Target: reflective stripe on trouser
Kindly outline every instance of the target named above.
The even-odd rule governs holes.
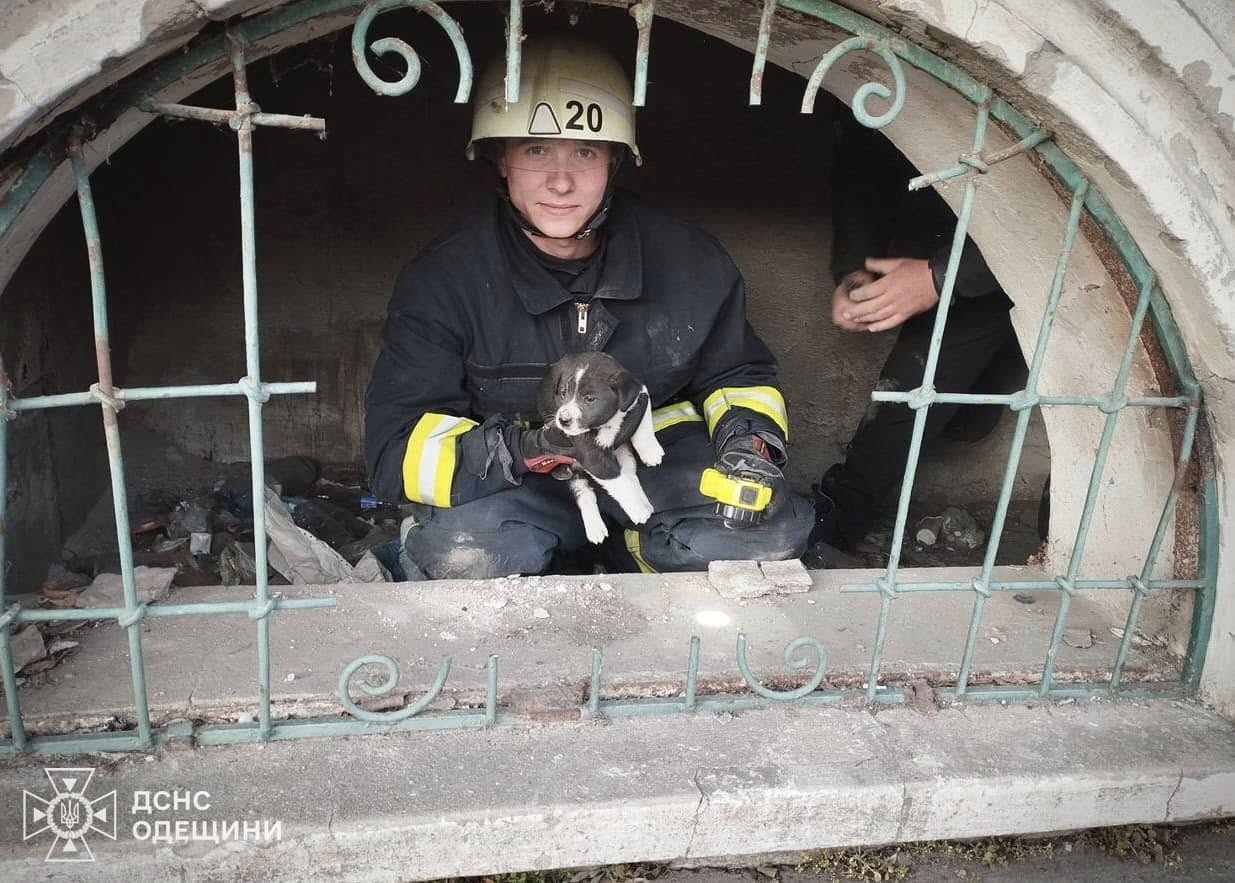
[[[715,503],[698,492],[699,477],[703,469],[714,464],[715,453],[703,423],[689,420],[664,432],[659,438],[667,454],[659,467],[639,469],[639,478],[656,511],[646,524],[635,527],[603,489],[597,491],[598,503],[609,525],[613,547],[627,553],[633,532],[641,562],[631,562],[628,568],[662,572],[705,570],[711,560],[741,558],[774,560],[801,556],[814,519],[812,506],[804,497],[782,489],[770,515],[759,526],[728,530],[715,511]],[[424,523],[407,534],[407,555],[431,578],[483,579],[518,573],[531,575],[546,571],[556,551],[570,553],[588,547],[581,516],[567,484],[547,476],[528,474],[521,485],[449,509],[418,507],[417,518]]]
[[[713,432],[717,424],[724,415],[734,407],[743,407],[769,417],[776,423],[788,440],[789,434],[787,408],[782,394],[777,388],[768,386],[756,386],[754,387],[727,387],[716,390],[705,399],[703,404],[709,435]]]
[[[478,425],[474,420],[443,414],[425,413],[416,424],[409,438],[403,462],[404,493],[412,501],[439,507],[449,507],[452,482],[457,459],[457,436]]]

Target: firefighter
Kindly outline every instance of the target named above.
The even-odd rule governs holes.
[[[367,392],[366,457],[373,489],[381,498],[414,503],[405,524],[404,559],[410,578],[476,578],[543,573],[589,544],[568,486],[547,473],[572,459],[569,444],[545,431],[535,410],[535,391],[550,364],[570,352],[606,351],[638,376],[649,390],[658,439],[667,452],[662,465],[638,473],[654,509],[653,517],[636,529],[603,492],[600,499],[625,566],[649,571],[701,570],[713,559],[787,559],[802,555],[814,518],[811,503],[784,485],[789,425],[774,358],[746,320],[744,281],[718,240],[613,186],[622,161],[642,162],[635,138],[631,83],[610,55],[573,37],[555,37],[524,42],[519,103],[504,102],[504,62],[495,61],[478,83],[468,157],[489,159],[499,173],[498,194],[479,211],[441,234],[404,268],[395,284],[378,359]],[[700,491],[700,476],[707,467],[755,478],[773,490],[761,522],[728,529],[714,501]]]

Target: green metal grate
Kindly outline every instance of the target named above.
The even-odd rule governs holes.
[[[781,8],[809,16],[852,34],[823,55],[806,85],[801,111],[808,114],[828,72],[842,56],[855,51],[873,52],[890,68],[893,89],[873,81],[858,88],[852,109],[859,122],[878,129],[894,120],[907,97],[903,61],[941,80],[975,104],[973,147],[947,169],[913,178],[913,189],[964,176],[965,189],[921,386],[908,392],[874,392],[874,401],[900,403],[914,410],[914,428],[886,572],[872,583],[849,585],[845,591],[879,593],[881,604],[867,683],[863,690],[821,690],[828,666],[825,648],[814,637],[797,638],[783,652],[788,667],[809,674],[794,690],[775,690],[763,685],[747,664],[747,636],[738,635],[735,662],[751,693],[698,695],[700,639],[691,636],[680,699],[603,699],[604,652],[595,648],[583,718],[744,710],[777,703],[832,704],[857,695],[877,704],[904,702],[903,692],[879,684],[892,604],[919,592],[973,592],[974,602],[956,685],[937,693],[951,699],[1007,701],[1104,695],[1135,697],[1171,696],[1196,691],[1212,620],[1218,527],[1213,477],[1202,481],[1200,577],[1191,581],[1150,579],[1194,454],[1200,422],[1200,389],[1155,276],[1136,244],[1108,205],[1044,131],[959,69],[853,12],[824,0],[765,0],[756,40],[748,101],[759,104],[771,34]],[[356,658],[339,674],[338,693],[344,714],[327,719],[271,720],[269,618],[274,611],[334,607],[335,598],[285,600],[271,597],[266,579],[266,538],[263,507],[254,505],[257,576],[254,598],[244,602],[145,605],[136,596],[118,415],[128,401],[243,395],[247,399],[254,501],[264,497],[262,407],[271,395],[315,393],[313,382],[271,383],[261,381],[253,194],[252,140],[255,127],[270,126],[324,133],[323,119],[262,112],[249,95],[246,78],[246,48],[317,18],[358,12],[351,40],[358,74],[379,94],[403,95],[416,86],[421,64],[413,48],[393,37],[367,43],[367,32],[377,14],[407,6],[432,16],[454,45],[461,75],[455,102],[467,101],[472,85],[471,59],[460,28],[441,7],[427,0],[380,0],[365,7],[343,0],[305,0],[240,23],[102,98],[95,116],[112,120],[133,106],[154,114],[230,125],[238,140],[245,323],[246,375],[234,383],[117,389],[111,379],[102,242],[95,217],[82,135],[68,146],[89,254],[99,380],[87,392],[14,399],[5,375],[0,383],[0,487],[7,487],[7,424],[27,410],[98,404],[104,422],[121,559],[124,607],[86,610],[38,610],[4,605],[4,569],[0,567],[0,664],[11,736],[0,743],[0,754],[138,750],[183,737],[207,745],[379,732],[484,727],[524,720],[498,704],[498,657],[488,657],[485,707],[444,713],[425,712],[449,681],[452,659],[444,657],[430,691],[414,703],[386,713],[365,709],[351,697],[353,687],[370,697],[389,696],[401,680],[397,661],[373,653]],[[1011,156],[1033,151],[1072,194],[1066,227],[1024,390],[1008,395],[939,394],[932,386],[961,253],[982,176]],[[981,573],[967,582],[899,582],[901,544],[928,411],[936,403],[1001,404],[1016,413],[1016,425]],[[24,728],[8,632],[12,623],[111,619],[127,631],[136,729],[128,732],[28,737]],[[1031,413],[1041,407],[1094,407],[1106,415],[1067,572],[1049,580],[995,581],[992,576]],[[258,631],[258,716],[254,723],[153,729],[147,701],[140,624],[147,617],[226,615],[250,616]],[[1139,575],[1099,580],[1077,579],[1118,417],[1127,407],[1178,410],[1185,415],[1175,477]],[[1039,394],[1038,386],[1074,243],[1086,212],[1104,232],[1140,290],[1115,383],[1107,397]],[[1025,687],[971,687],[969,681],[986,602],[997,591],[1059,593],[1060,604],[1038,686]],[[1110,682],[1058,686],[1052,677],[1072,598],[1079,590],[1128,591],[1133,597]],[[1123,673],[1144,600],[1151,592],[1195,592],[1192,633],[1181,679],[1176,684],[1123,684]],[[237,107],[227,110],[152,102],[149,97],[192,72],[225,62],[230,63]],[[1129,398],[1125,390],[1144,319],[1149,318],[1182,395]],[[50,149],[34,156],[0,210],[0,241],[56,169],[55,153]],[[636,26],[635,105],[644,104],[655,1],[643,0],[630,8]],[[522,15],[520,0],[510,0],[507,22],[507,101],[518,101]],[[381,81],[366,61],[366,48],[402,57],[407,72],[395,82]],[[1021,139],[1006,150],[984,153],[986,130],[993,117]],[[351,683],[359,671],[375,665],[386,670],[383,684]],[[871,95],[887,101],[887,110],[872,116],[865,107]],[[5,533],[0,530],[0,561],[5,560]],[[7,498],[0,493],[0,524]]]

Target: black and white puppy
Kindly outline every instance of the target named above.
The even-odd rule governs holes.
[[[654,511],[637,477],[635,454],[647,466],[657,466],[665,453],[655,437],[647,388],[611,356],[599,351],[568,355],[551,366],[538,391],[537,406],[545,424],[555,426],[571,440],[577,465],[569,484],[582,514],[587,538],[592,543],[601,543],[608,534],[590,479],[600,485],[619,505],[635,524],[644,524]]]

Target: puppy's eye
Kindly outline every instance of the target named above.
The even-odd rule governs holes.
[[[594,404],[597,400],[597,396],[593,394],[588,394],[583,397],[585,404]]]

